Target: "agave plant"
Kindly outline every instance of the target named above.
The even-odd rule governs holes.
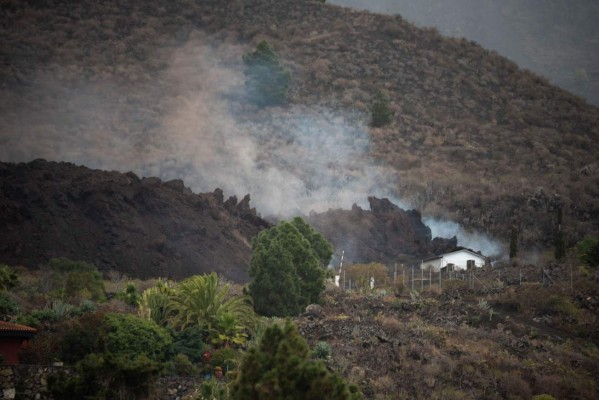
[[[173,314],[173,310],[171,306],[171,298],[173,290],[167,283],[154,287],[148,288],[143,292],[139,301],[139,315],[144,318],[152,320],[160,326],[165,326]]]

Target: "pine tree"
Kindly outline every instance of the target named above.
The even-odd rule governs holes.
[[[282,66],[279,56],[269,44],[265,41],[261,41],[254,51],[246,53],[243,57],[245,66],[246,86],[249,96],[254,103],[260,106],[265,106],[281,104],[287,99],[287,93],[291,77],[289,72]]]
[[[288,320],[283,328],[277,325],[268,328],[264,333],[258,345],[247,352],[241,363],[239,375],[232,388],[231,396],[232,400],[319,400],[323,399],[332,400],[355,400],[360,399],[361,395],[354,386],[349,386],[336,374],[329,372],[321,361],[311,360],[309,356],[309,348],[306,342],[299,334],[295,325]]]
[[[254,301],[254,307],[257,313],[267,316],[290,316],[297,315],[309,304],[318,302],[320,294],[324,289],[325,272],[321,265],[327,265],[330,260],[332,248],[325,238],[303,222],[300,217],[291,222],[282,222],[278,225],[260,233],[253,241],[253,251],[250,263],[249,275],[253,278],[248,288]],[[302,231],[309,237],[303,236]],[[312,242],[316,248],[312,247]]]

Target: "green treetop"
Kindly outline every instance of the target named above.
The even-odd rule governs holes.
[[[354,386],[349,386],[336,374],[329,372],[321,361],[317,361],[309,359],[309,349],[307,343],[299,334],[293,322],[287,321],[284,327],[274,325],[266,330],[257,346],[249,349],[241,363],[239,376],[232,386],[231,398],[235,400],[277,400],[281,399],[290,400],[349,400],[360,399],[361,395]]]
[[[265,41],[261,41],[254,51],[246,53],[243,57],[245,68],[244,72],[246,77],[246,87],[251,100],[258,105],[263,106],[275,105],[283,103],[287,97],[287,93],[290,80],[290,73],[282,66],[279,56],[269,44]]]
[[[297,315],[309,304],[318,302],[320,294],[324,289],[325,270],[320,265],[327,265],[332,253],[332,248],[325,238],[310,227],[299,217],[290,222],[283,222],[276,226],[260,233],[253,241],[253,250],[249,273],[253,279],[249,287],[256,312],[268,316],[286,316]]]

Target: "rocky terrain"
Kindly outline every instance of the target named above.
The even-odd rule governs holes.
[[[422,221],[420,213],[416,210],[403,210],[384,198],[369,197],[370,210],[365,210],[356,205],[350,210],[332,210],[322,213],[312,213],[306,220],[329,240],[333,244],[338,257],[343,250],[346,264],[359,263],[367,263],[373,260],[386,264],[390,264],[394,262],[409,262],[455,250],[457,246],[457,241],[455,237],[451,239],[432,238],[431,231]]]
[[[218,189],[211,193],[194,194],[181,180],[162,181],[155,177],[141,178],[134,174],[93,170],[72,164],[36,160],[29,163],[0,163],[0,223],[1,229],[0,262],[37,268],[52,258],[63,257],[91,262],[105,272],[112,270],[138,278],[165,277],[180,279],[191,275],[214,271],[233,281],[244,283],[248,280],[247,269],[251,252],[251,239],[261,230],[269,227],[270,223],[261,218],[251,206],[249,194],[239,201],[234,195],[225,201],[222,190]],[[355,206],[351,211],[335,210],[312,215],[306,220],[327,237],[337,249],[345,250],[348,262],[370,261],[393,262],[417,259],[455,249],[456,239],[432,239],[430,229],[424,225],[416,210],[405,211],[385,199],[371,197],[371,212]]]
[[[0,163],[0,223],[1,229],[0,262],[12,265],[39,267],[52,258],[63,257],[91,262],[104,272],[112,270],[134,277],[167,277],[179,279],[192,275],[215,271],[228,279],[243,282],[248,280],[247,268],[251,251],[251,238],[270,224],[256,216],[255,209],[250,208],[248,195],[239,201],[234,197],[224,200],[222,191],[218,189],[211,193],[193,194],[180,179],[164,182],[157,178],[141,178],[133,174],[93,170],[68,163],[58,163],[36,160],[26,164]]]
[[[592,300],[594,305],[577,303],[569,290],[553,286],[547,287],[532,283],[519,286],[508,287],[480,271],[478,285],[484,282],[487,288],[480,286],[471,289],[461,280],[446,281],[442,290],[438,286],[410,295],[394,296],[376,292],[364,295],[333,289],[327,290],[323,306],[309,306],[305,314],[296,319],[301,334],[307,338],[312,347],[323,341],[331,346],[330,358],[325,359],[328,366],[359,386],[367,399],[407,398],[414,399],[457,399],[480,398],[506,399],[515,398],[529,399],[534,395],[547,394],[557,398],[597,398],[599,391],[595,377],[599,369],[599,356],[593,343],[597,343],[597,293],[596,286],[586,293],[579,287],[580,297]]]

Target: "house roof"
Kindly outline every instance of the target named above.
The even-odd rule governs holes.
[[[0,321],[0,334],[21,334],[26,336],[31,335],[37,332],[37,329],[27,326],[13,323],[9,322]]]
[[[469,249],[464,248],[460,248],[450,252],[446,253],[433,257],[422,260],[423,262],[426,261],[430,261],[432,260],[444,258],[444,257],[454,253],[462,252],[466,252],[478,257],[479,257],[485,260],[488,258],[481,254],[480,254]]]

